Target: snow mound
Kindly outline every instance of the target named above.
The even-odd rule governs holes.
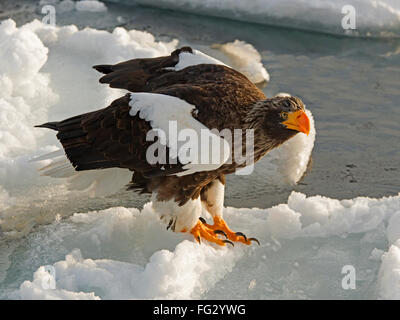
[[[186,234],[176,234],[165,230],[149,203],[145,205],[142,211],[120,207],[94,212],[75,214],[63,222],[49,226],[48,236],[39,240],[48,248],[53,248],[49,241],[57,237],[62,247],[53,250],[67,250],[66,258],[52,264],[56,289],[50,289],[46,286],[52,279],[48,272],[49,265],[42,265],[34,272],[33,279],[22,281],[19,290],[14,294],[24,299],[119,299],[123,298],[170,299],[189,299],[205,297],[216,288],[216,284],[224,290],[239,290],[223,286],[236,285],[231,277],[243,277],[242,264],[250,274],[261,276],[267,274],[279,280],[279,286],[286,285],[280,277],[288,278],[286,273],[280,274],[281,267],[274,270],[263,263],[261,257],[273,262],[275,254],[286,254],[283,246],[294,246],[304,239],[316,239],[315,244],[322,245],[321,239],[326,238],[331,242],[336,237],[343,238],[347,235],[365,234],[359,246],[367,245],[382,226],[400,211],[400,195],[378,199],[363,197],[347,200],[337,200],[319,196],[308,197],[294,191],[289,197],[288,202],[268,209],[249,209],[225,208],[224,215],[228,223],[233,227],[258,238],[262,243],[261,247],[237,244],[234,248],[220,247],[204,243],[199,245]],[[400,237],[382,257],[382,264],[373,285],[377,288],[376,298],[399,299]],[[303,250],[308,256],[312,268],[321,268],[321,254],[328,260],[337,255],[336,259],[341,260],[340,251],[327,247],[319,251],[310,242]],[[332,270],[319,271],[324,275],[321,279],[316,272],[308,279],[310,288],[318,288],[318,282],[329,276],[332,285]],[[256,279],[248,279],[252,292],[259,290]],[[304,262],[294,261],[292,269],[299,270]],[[260,286],[266,292],[272,294],[273,290],[267,286]],[[308,269],[301,277],[307,276]],[[258,256],[256,264],[253,257]],[[399,232],[399,225],[394,224]],[[293,257],[294,252],[288,254]]]
[[[17,28],[15,22],[7,19],[0,24],[0,41],[3,45],[0,54],[0,160],[6,157],[13,156],[37,149],[37,139],[44,134],[34,129],[31,124],[47,120],[47,109],[57,101],[58,97],[49,86],[50,82],[49,75],[39,72],[47,60],[48,49],[43,44],[35,33],[25,28]]]
[[[378,283],[379,287],[379,299],[387,299],[400,300],[400,239],[398,239],[395,244],[391,245],[388,252],[384,253],[382,257],[382,262],[378,277],[379,281]]]
[[[99,294],[105,299],[187,299],[195,296],[206,289],[213,282],[213,278],[219,279],[218,272],[223,274],[232,268],[233,263],[228,255],[208,246],[199,247],[194,242],[184,241],[178,245],[174,251],[160,250],[153,254],[145,268],[139,266],[135,264],[105,259],[92,260],[83,258],[79,249],[74,250],[66,256],[65,260],[54,264],[57,283],[62,289],[50,290],[43,286],[49,276],[42,266],[35,272],[33,282],[26,281],[21,285],[20,292],[21,299],[100,299]],[[211,270],[219,270],[216,274],[207,278],[207,273]],[[100,288],[95,292],[83,292],[88,288]],[[227,265],[223,263],[229,258]],[[217,268],[222,264],[224,268]]]
[[[241,249],[234,251],[225,248],[221,249],[206,245],[199,245],[192,241],[184,240],[176,244],[176,239],[171,239],[172,232],[166,232],[165,227],[160,225],[157,215],[151,210],[151,204],[146,204],[141,213],[138,209],[113,208],[97,212],[73,215],[70,219],[70,223],[74,223],[85,230],[76,236],[86,243],[84,250],[88,252],[116,252],[123,256],[131,250],[150,250],[152,246],[154,251],[146,261],[145,266],[141,266],[136,263],[106,259],[83,259],[81,249],[76,248],[66,255],[65,260],[54,263],[56,290],[47,287],[42,283],[48,283],[49,273],[45,271],[45,266],[40,267],[35,273],[33,281],[26,281],[22,283],[19,291],[21,299],[96,299],[100,297],[107,299],[185,299],[197,297],[232,269],[235,261],[241,253]],[[139,245],[144,247],[129,248],[129,243],[135,243],[134,234],[139,234]],[[169,242],[176,246],[173,250],[159,249]],[[173,236],[182,240],[184,235]]]
[[[99,13],[103,13],[107,11],[107,7],[103,2],[95,0],[83,0],[79,1],[65,0],[41,0],[38,5],[42,7],[48,5],[55,6],[56,12],[61,13],[65,13],[70,12],[76,10],[76,11],[94,13],[98,12]]]
[[[271,208],[267,220],[271,233],[278,238],[288,238],[292,239],[298,237],[327,237],[335,235],[345,235],[351,233],[358,233],[376,229],[381,223],[388,220],[399,207],[400,196],[394,197],[385,197],[381,199],[375,199],[364,197],[359,197],[349,200],[338,200],[329,198],[322,196],[315,196],[307,198],[304,194],[296,192],[292,192],[288,199],[288,203],[279,205]],[[400,228],[399,224],[397,225],[397,232]]]
[[[214,48],[218,49],[226,55],[230,60],[230,66],[246,75],[249,79],[251,81],[256,84],[264,82],[269,82],[270,77],[267,71],[263,65],[261,61],[261,56],[259,52],[250,44],[240,40],[236,40],[232,42],[220,45],[218,44],[211,46]]]
[[[107,8],[105,4],[99,1],[95,0],[84,0],[80,1],[77,1],[75,5],[77,10],[79,11],[96,12],[103,12],[107,11]]]

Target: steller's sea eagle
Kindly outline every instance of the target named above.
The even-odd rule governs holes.
[[[170,56],[142,59],[134,59],[113,65],[99,65],[92,67],[105,75],[99,80],[113,88],[127,89],[129,93],[115,100],[106,108],[72,117],[62,121],[45,123],[39,126],[55,130],[67,157],[76,171],[112,168],[122,168],[134,172],[128,189],[152,194],[152,206],[174,232],[190,232],[199,243],[201,238],[223,246],[237,241],[248,244],[258,239],[248,238],[242,233],[232,231],[223,220],[223,211],[225,176],[256,162],[267,153],[300,132],[308,134],[310,130],[310,123],[305,111],[305,106],[299,98],[287,95],[268,98],[244,75],[219,61],[189,47],[184,47],[173,52]],[[213,216],[213,225],[209,224],[200,217],[203,208]],[[236,148],[247,157],[237,157]]]

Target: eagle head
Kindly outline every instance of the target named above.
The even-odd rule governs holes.
[[[251,124],[250,127],[254,128],[257,132],[262,134],[264,142],[260,142],[260,144],[266,144],[272,147],[276,147],[300,132],[308,135],[310,131],[310,121],[306,113],[306,110],[303,102],[297,97],[284,94],[280,94],[280,95],[257,102],[253,107],[251,111],[248,115],[248,120]]]
[[[306,113],[305,104],[297,97],[282,94],[269,99],[264,100],[265,113],[264,122],[263,126],[266,131],[271,133],[292,136],[300,132],[308,135],[310,131],[310,121]]]

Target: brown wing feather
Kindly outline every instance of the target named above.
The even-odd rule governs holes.
[[[107,74],[100,79],[99,82],[109,84],[111,88],[117,88],[126,89],[133,92],[148,91],[147,88],[148,81],[171,71],[166,68],[175,66],[179,60],[179,54],[182,52],[192,52],[191,47],[183,47],[172,52],[170,56],[152,58],[134,59],[126,61],[113,65],[101,65],[93,66],[93,68],[100,72]]]
[[[62,144],[68,158],[77,171],[108,168],[113,167],[125,168],[138,173],[137,177],[140,181],[139,173],[142,177],[151,177],[169,174],[181,171],[182,165],[166,165],[163,171],[160,164],[150,165],[146,159],[146,151],[149,146],[155,142],[146,140],[146,134],[151,128],[150,124],[137,115],[133,117],[129,114],[130,108],[129,104],[130,98],[129,93],[123,97],[117,99],[107,108],[73,117],[60,122],[52,123],[52,128],[58,131],[57,137]],[[41,126],[49,127],[47,124]]]
[[[114,101],[109,107],[93,112],[77,116],[57,123],[56,128],[58,131],[57,137],[62,144],[68,158],[77,171],[115,167],[126,168],[132,170],[141,170],[145,172],[153,168],[147,163],[143,157],[143,148],[146,148],[149,142],[146,142],[144,133],[151,129],[147,122],[137,117],[133,117],[129,115],[129,96],[127,95]]]
[[[266,99],[265,95],[245,76],[239,72],[228,67],[221,65],[202,64],[188,67],[180,71],[166,74],[152,80],[148,85],[151,92],[165,94],[177,97],[187,102],[196,106],[197,112],[195,118],[209,128],[217,128],[218,130],[240,128],[242,127],[242,121],[253,104],[260,100]]]
[[[203,64],[186,67],[178,72],[165,68],[175,66],[179,59],[179,54],[183,51],[192,52],[192,48],[184,47],[173,52],[170,56],[147,59],[134,59],[111,66],[107,66],[107,71],[95,65],[94,69],[109,73],[100,79],[100,83],[108,83],[111,87],[127,89],[132,92],[149,92],[165,94],[180,98],[191,104],[195,105],[198,111],[196,118],[209,128],[217,128],[221,130],[225,128],[240,128],[240,120],[248,113],[248,108],[258,101],[266,98],[262,91],[257,88],[246,76],[239,72],[223,65]]]

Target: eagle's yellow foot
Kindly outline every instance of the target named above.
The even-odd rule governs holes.
[[[212,242],[222,246],[225,246],[227,242],[233,246],[235,245],[231,242],[232,241],[220,239],[216,233],[212,230],[206,227],[207,226],[200,221],[198,221],[198,223],[192,228],[190,232],[199,243],[201,243],[201,239],[204,239],[210,242]]]
[[[200,218],[201,223],[209,230],[215,234],[221,234],[225,236],[225,238],[230,240],[234,242],[241,242],[247,245],[249,245],[254,241],[258,243],[260,246],[260,242],[255,238],[248,238],[241,232],[235,232],[230,229],[222,218],[218,217],[214,217],[214,225],[210,225],[206,223],[206,221],[202,218]]]

